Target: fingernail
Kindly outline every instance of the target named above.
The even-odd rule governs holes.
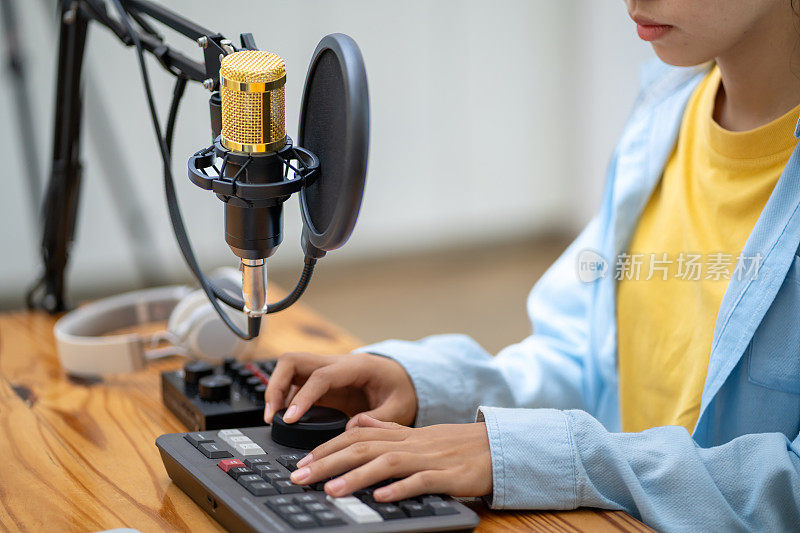
[[[284,420],[288,418],[290,419],[293,417],[297,410],[297,406],[295,405],[291,405],[287,410],[283,416]]]
[[[385,500],[391,498],[391,489],[387,487],[383,487],[374,491],[373,495],[376,499]]]
[[[296,466],[299,468],[304,466],[310,463],[313,459],[313,457],[311,453],[307,454],[307,455],[297,462]]]
[[[345,485],[345,481],[341,478],[337,478],[325,484],[325,488],[329,491],[335,493],[339,493],[343,489]]]
[[[264,417],[265,423],[269,423],[271,413],[270,404],[266,402],[265,406]]]
[[[310,473],[310,468],[301,468],[295,471],[289,476],[293,482],[300,482],[304,480],[309,477]]]

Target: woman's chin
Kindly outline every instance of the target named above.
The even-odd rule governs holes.
[[[684,47],[680,47],[663,43],[653,42],[651,44],[655,53],[663,62],[676,67],[690,67],[703,64],[713,59],[714,55],[693,50],[689,50]]]

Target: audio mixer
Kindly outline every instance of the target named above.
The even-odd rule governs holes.
[[[221,365],[213,365],[204,361],[193,361],[186,364],[181,370],[162,373],[162,397],[166,406],[189,429],[195,431],[264,425],[264,395],[269,377],[274,369],[277,360],[272,359],[247,362],[239,362],[232,358],[225,358]]]
[[[308,486],[296,485],[288,479],[297,462],[309,450],[343,432],[349,418],[336,409],[314,406],[294,424],[283,423],[283,409],[275,414],[271,428],[266,427],[263,419],[265,387],[277,360],[262,360],[243,363],[228,357],[217,367],[201,360],[189,362],[181,370],[162,373],[162,387],[165,404],[191,431],[187,433],[161,435],[156,441],[165,467],[171,479],[213,518],[231,531],[290,531],[294,530],[363,532],[440,531],[471,531],[479,522],[477,515],[463,505],[444,495],[426,495],[391,503],[376,502],[371,492],[386,482],[356,492],[351,496],[334,498],[325,494],[322,481]]]
[[[469,508],[447,496],[430,494],[395,502],[377,502],[372,495],[374,489],[385,482],[355,492],[349,496],[334,498],[324,492],[322,482],[306,486],[293,484],[289,478],[297,462],[313,447],[344,431],[348,417],[336,409],[314,406],[297,423],[287,424],[282,421],[283,410],[275,414],[271,431],[266,427],[194,432],[162,435],[156,441],[167,472],[174,482],[211,516],[230,531],[278,532],[283,531],[401,532],[410,531],[472,531],[479,522],[479,517]]]

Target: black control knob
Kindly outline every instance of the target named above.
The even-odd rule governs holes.
[[[248,391],[252,392],[256,386],[262,384],[261,380],[257,377],[253,376],[253,377],[248,378],[245,383],[245,385]]]
[[[239,362],[232,362],[225,368],[225,373],[233,378],[236,378],[238,371],[244,368],[243,364]]]
[[[245,386],[248,379],[253,377],[253,372],[245,368],[241,368],[236,375],[236,379],[237,383],[241,386]]]
[[[236,363],[236,359],[232,357],[227,357],[223,359],[223,373],[228,375],[230,374],[232,365]]]
[[[204,361],[194,361],[187,363],[184,367],[184,380],[187,386],[194,388],[196,388],[200,379],[206,376],[213,374],[213,367],[208,363]]]
[[[232,381],[230,377],[223,375],[213,374],[202,378],[199,380],[199,394],[201,399],[207,401],[227,401],[230,397],[230,393]]]
[[[317,406],[312,406],[297,422],[290,424],[283,422],[284,409],[280,410],[273,416],[271,435],[273,441],[284,446],[310,450],[344,432],[347,423],[349,419],[347,415],[340,411],[332,408]]]
[[[251,400],[255,405],[261,406],[265,404],[265,397],[266,385],[261,383],[253,387],[251,394]]]

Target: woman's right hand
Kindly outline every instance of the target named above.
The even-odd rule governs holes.
[[[265,421],[270,424],[275,413],[289,403],[283,418],[287,423],[294,423],[314,404],[337,408],[345,412],[355,420],[355,414],[363,413],[379,420],[407,425],[412,424],[416,417],[417,403],[415,389],[409,376],[400,364],[389,358],[368,354],[336,355],[319,355],[307,353],[288,353],[278,357],[278,362],[269,380],[265,394]],[[289,399],[290,390],[294,384],[298,388],[296,394]]]

